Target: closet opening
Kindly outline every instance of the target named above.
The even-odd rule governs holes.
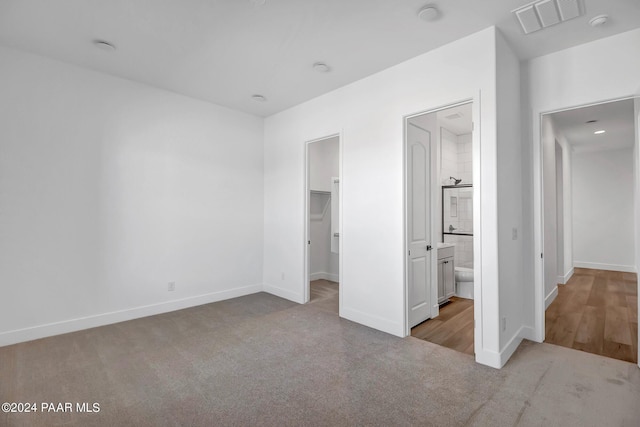
[[[306,182],[306,276],[307,283],[305,301],[327,311],[339,314],[341,296],[339,275],[340,269],[340,172],[339,168],[340,140],[339,134],[306,143],[306,169],[307,173]]]

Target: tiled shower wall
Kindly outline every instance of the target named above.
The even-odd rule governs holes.
[[[472,184],[472,153],[471,144],[472,138],[471,134],[456,135],[446,129],[441,128],[441,185],[452,185],[451,176],[462,179],[461,184]],[[457,266],[473,268],[473,236],[459,236],[445,235],[444,242],[455,244],[455,262]],[[460,198],[458,202],[458,215],[453,225],[458,229],[473,232],[473,214],[471,201]],[[444,207],[445,219],[449,216],[449,206]],[[447,219],[444,227],[448,226]]]

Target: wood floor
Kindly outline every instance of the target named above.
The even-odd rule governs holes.
[[[310,281],[310,304],[314,304],[315,307],[338,314],[339,310],[339,283],[322,279],[318,280]]]
[[[450,303],[440,307],[439,316],[433,319],[430,319],[412,328],[411,332],[411,336],[421,339],[452,349],[468,354],[474,355],[474,300],[466,299],[456,297],[452,297]]]
[[[558,296],[548,308],[545,315],[546,327],[546,337],[545,342],[626,361],[636,363],[638,349],[637,278],[635,273],[628,273],[576,268],[574,274],[567,284],[558,286]]]

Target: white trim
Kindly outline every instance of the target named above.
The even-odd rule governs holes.
[[[545,311],[556,298],[558,295],[558,286],[556,285],[553,289],[545,298],[545,302],[544,307],[545,307]]]
[[[565,284],[570,280],[574,273],[574,267],[573,267],[563,276],[558,276],[558,284]]]
[[[309,281],[320,280],[326,280],[339,283],[339,275],[326,272],[315,272],[317,273],[312,273],[311,272]]]
[[[509,341],[502,349],[499,353],[493,351],[483,350],[476,352],[476,362],[489,366],[496,369],[501,369],[511,357],[523,340],[523,335],[530,336],[533,332],[532,328],[522,326],[518,330]]]
[[[482,349],[478,349],[480,350],[476,350],[475,357],[475,361],[480,364],[481,364],[497,369],[501,369],[501,358],[499,353],[493,351]]]
[[[634,266],[624,265],[609,264],[588,262],[574,261],[574,267],[580,268],[593,269],[612,271],[635,273],[638,272]]]
[[[10,331],[0,334],[0,347],[33,340],[77,331],[126,321],[170,312],[229,299],[256,293],[263,290],[262,283],[248,286],[170,301],[84,317],[45,324],[27,328]]]
[[[536,336],[534,328],[530,326],[522,326],[520,330],[520,336],[522,339],[526,339],[532,341],[536,341]]]
[[[500,352],[500,368],[503,367],[517,349],[523,340],[522,336],[524,327],[520,327],[520,328],[503,348]]]
[[[299,294],[286,289],[285,289],[268,284],[265,283],[263,287],[263,291],[270,294],[298,303],[303,304],[307,301],[304,301],[304,295]]]
[[[395,336],[401,337],[405,337],[403,325],[396,322],[393,322],[388,319],[368,314],[361,311],[343,306],[342,308],[341,317],[352,321]]]

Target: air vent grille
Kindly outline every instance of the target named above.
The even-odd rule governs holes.
[[[517,18],[525,35],[542,29],[577,17],[581,15],[579,0],[541,0],[528,4],[513,11]]]

